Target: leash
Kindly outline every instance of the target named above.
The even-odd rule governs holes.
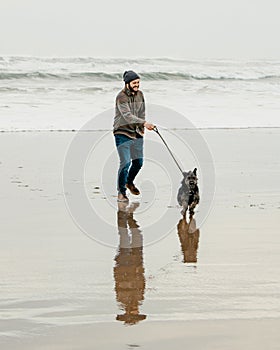
[[[165,145],[169,152],[179,169],[182,174],[184,175],[184,173],[178,162],[173,154],[170,149],[166,142],[162,136],[159,132],[158,128],[155,125],[153,129],[156,133],[157,133]]]

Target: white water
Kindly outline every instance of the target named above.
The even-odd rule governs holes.
[[[280,127],[279,115],[280,101],[280,61],[233,61],[229,60],[201,61],[191,61],[164,59],[127,59],[61,58],[11,57],[0,57],[0,130],[5,131],[36,130],[67,130],[78,129],[99,113],[113,108],[116,95],[123,85],[122,72],[131,68],[141,75],[141,88],[144,93],[148,107],[147,120],[154,121],[160,120],[161,125],[170,128],[177,124],[175,120],[161,119],[158,115],[149,115],[149,104],[167,107],[181,113],[198,128],[244,127]],[[101,124],[95,128],[111,128],[111,123]]]

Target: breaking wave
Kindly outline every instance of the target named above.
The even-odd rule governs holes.
[[[57,73],[34,71],[32,72],[0,72],[0,80],[65,80],[77,80],[98,81],[102,82],[111,81],[118,81],[122,80],[122,74],[118,73],[90,72],[79,72]],[[177,72],[161,72],[163,71],[143,72],[138,73],[143,80],[153,81],[196,80],[232,81],[242,81],[275,80],[280,80],[280,75],[269,75],[249,76],[249,77],[238,75],[218,75],[196,74]]]

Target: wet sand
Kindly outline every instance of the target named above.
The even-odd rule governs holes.
[[[280,129],[222,129],[200,131],[212,152],[215,168],[216,190],[212,209],[201,227],[197,227],[190,233],[180,224],[181,214],[175,198],[170,198],[164,175],[158,177],[158,183],[153,187],[146,179],[154,175],[151,163],[142,169],[141,177],[143,193],[139,206],[121,211],[115,206],[115,191],[103,193],[96,169],[96,161],[89,159],[85,186],[92,206],[108,225],[104,228],[97,223],[92,236],[84,234],[74,223],[65,205],[62,180],[64,158],[74,133],[62,132],[0,133],[1,200],[2,204],[0,246],[1,303],[0,334],[5,349],[130,349],[139,347],[145,349],[190,346],[195,349],[277,349],[280,338],[277,332],[280,318],[279,289],[280,241],[278,230],[280,203],[280,163],[278,154]],[[162,239],[155,244],[149,244],[150,229],[155,220]],[[131,245],[126,232],[118,229],[117,219],[126,220],[136,245]],[[94,238],[103,236],[111,240],[113,248],[97,243]],[[169,217],[170,231],[161,217],[161,213]],[[187,138],[190,131],[177,130],[180,137]],[[146,197],[154,188],[155,196],[149,204]],[[103,132],[91,133],[93,140],[100,138]],[[208,178],[203,173],[204,189]],[[173,163],[166,153],[166,162]],[[110,141],[106,152],[111,153]],[[81,180],[73,177],[73,184]]]
[[[196,350],[207,349],[230,350],[245,349],[249,350],[260,349],[264,349],[275,350],[279,349],[279,330],[280,321],[268,319],[266,320],[223,320],[174,322],[157,322],[140,324],[136,327],[127,327],[114,323],[61,327],[48,330],[41,335],[33,335],[33,338],[19,339],[13,341],[12,346],[5,342],[5,349],[36,349],[41,350],[49,349],[66,350],[70,349],[77,350],[102,349],[106,350],[113,349],[119,350],[126,349],[145,349],[150,350],[155,349],[168,350],[172,348],[181,349],[190,347]]]

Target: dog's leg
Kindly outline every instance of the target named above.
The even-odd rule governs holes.
[[[181,213],[185,219],[186,216],[187,209],[188,207],[188,203],[185,201],[183,201],[182,204],[183,208],[181,212]]]
[[[194,214],[194,210],[196,206],[197,203],[196,202],[192,202],[189,207],[189,218],[191,219],[192,218]]]

